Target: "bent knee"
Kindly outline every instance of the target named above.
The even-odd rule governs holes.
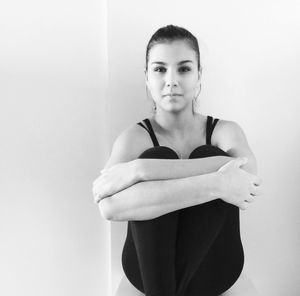
[[[191,153],[190,158],[201,158],[215,156],[229,156],[227,152],[216,146],[208,145],[203,145],[198,147]]]
[[[174,152],[171,148],[164,146],[154,146],[142,152],[138,158],[150,158],[169,159],[178,159],[178,156],[175,151]]]

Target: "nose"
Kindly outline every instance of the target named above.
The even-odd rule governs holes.
[[[178,75],[177,77],[176,71],[174,71],[170,70],[169,72],[168,70],[166,77],[165,75],[166,86],[169,87],[178,86]]]

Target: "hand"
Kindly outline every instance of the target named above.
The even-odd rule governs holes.
[[[243,210],[247,209],[249,203],[255,201],[255,197],[261,194],[261,190],[260,186],[262,182],[261,178],[255,175],[251,174],[240,168],[243,165],[248,162],[247,158],[238,158],[230,161],[221,167],[218,171],[218,173],[221,178],[221,184],[222,190],[220,198],[227,202],[237,206]]]
[[[137,163],[134,159],[134,161],[128,161],[130,162],[119,163],[107,169],[101,171],[101,175],[93,182],[93,190],[94,202],[97,203],[102,199],[106,197],[110,196],[131,186],[139,181],[137,172],[138,168]]]

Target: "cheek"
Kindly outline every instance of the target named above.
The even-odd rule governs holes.
[[[162,87],[163,83],[162,79],[152,78],[149,79],[149,84],[148,84],[151,90],[152,88],[154,91],[159,88]]]
[[[197,80],[193,80],[195,79],[191,80],[186,80],[184,84],[184,88],[188,91],[191,91],[196,89],[197,87]]]

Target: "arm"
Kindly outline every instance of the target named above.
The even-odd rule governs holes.
[[[179,160],[175,159],[138,159],[139,164],[138,167],[138,178],[142,181],[158,180],[182,178],[187,177],[215,172],[221,167],[234,158],[241,157],[246,157],[249,161],[241,168],[252,174],[257,174],[257,166],[255,157],[249,146],[245,135],[241,127],[237,123],[230,121],[220,120],[216,126],[213,136],[214,144],[230,155],[228,156],[218,156],[194,159]]]
[[[132,186],[107,197],[103,199],[99,202],[99,208],[103,217],[109,220],[123,221],[130,220],[142,220],[154,218],[169,212],[197,204],[203,203],[216,198],[222,198],[222,194],[216,195],[213,193],[221,189],[220,193],[224,192],[224,184],[229,184],[229,182],[219,182],[211,176],[219,176],[219,174],[212,173],[207,175],[192,176],[184,178],[137,183]],[[139,139],[135,133],[130,131],[122,134],[115,142],[111,155],[106,167],[109,167],[117,163],[130,161],[137,158],[141,151],[134,150],[139,146],[134,143],[134,139]],[[238,184],[243,184],[244,188],[249,187],[249,177],[244,178],[239,181],[231,182],[233,186],[227,186],[226,191]],[[229,196],[236,194],[238,200],[241,195],[239,190],[231,190]],[[210,157],[209,159],[217,159],[217,157]],[[97,185],[94,194],[97,195]],[[227,163],[226,156],[223,160]],[[236,180],[236,175],[231,179]],[[176,164],[184,162],[181,160]],[[245,180],[248,181],[245,187]],[[196,159],[204,161],[206,159]],[[196,158],[192,160],[195,163]]]
[[[246,157],[249,161],[244,165],[241,168],[250,173],[256,175],[257,173],[257,164],[256,159],[250,147],[246,138],[245,134],[242,129],[236,122],[230,121],[220,120],[216,126],[215,130],[213,134],[213,139],[218,147],[227,152],[231,156],[235,158],[238,157]]]
[[[145,220],[152,219],[173,211],[184,208],[208,202],[213,200],[219,198],[244,210],[248,207],[247,203],[253,201],[253,196],[260,194],[259,190],[255,184],[259,182],[258,177],[250,174],[239,168],[245,162],[243,158],[237,158],[224,165],[218,172],[202,175],[179,179],[152,181],[138,183],[107,198],[102,199],[99,203],[99,207],[103,217],[109,220],[117,221],[138,220]]]
[[[142,181],[173,179],[189,177],[199,175],[209,174],[210,173],[215,172],[226,163],[233,159],[232,157],[226,156],[215,156],[211,157],[190,159],[138,159],[135,161],[139,162],[137,172],[138,178]]]
[[[151,181],[138,183],[107,198],[102,199],[99,203],[99,207],[102,214],[106,219],[114,221],[143,220],[153,219],[160,216],[173,211],[207,202],[216,199],[217,192],[220,192],[219,177],[217,173],[209,174],[178,179]]]

